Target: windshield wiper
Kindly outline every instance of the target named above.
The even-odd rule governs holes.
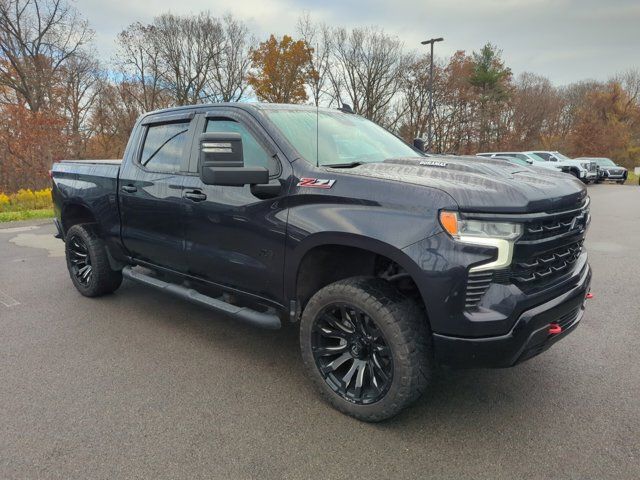
[[[351,168],[356,167],[362,165],[367,162],[355,161],[354,162],[331,164],[324,165],[322,166],[333,168]]]

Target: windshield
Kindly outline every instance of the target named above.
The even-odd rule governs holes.
[[[554,152],[553,154],[557,159],[562,161],[567,160],[572,160],[572,159],[558,152]]]
[[[538,155],[534,153],[528,153],[527,155],[530,159],[534,161],[545,162],[545,159]]]
[[[304,159],[315,165],[324,166],[381,162],[390,158],[413,157],[422,157],[422,155],[397,137],[376,124],[357,115],[337,111],[333,112],[309,110],[295,110],[266,109],[265,113],[285,137]]]
[[[531,165],[532,162],[530,161],[515,157],[510,156],[508,157],[501,157],[513,164],[521,165],[523,166],[527,166]]]
[[[614,162],[611,160],[607,158],[597,158],[599,159],[594,159],[598,166],[616,166]]]

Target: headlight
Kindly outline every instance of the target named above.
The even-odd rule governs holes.
[[[496,222],[462,219],[459,218],[457,212],[440,211],[440,222],[444,229],[453,237],[457,239],[463,239],[469,237],[496,238],[515,241],[522,234],[522,226],[519,224],[503,222]]]
[[[444,230],[456,240],[464,243],[494,247],[498,249],[498,255],[496,259],[488,263],[473,267],[469,270],[473,272],[509,267],[512,260],[514,243],[522,233],[522,225],[513,223],[460,219],[457,212],[441,211],[439,216],[440,222]]]

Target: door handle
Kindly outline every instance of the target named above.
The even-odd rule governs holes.
[[[199,202],[203,201],[207,199],[207,195],[197,190],[191,190],[193,191],[188,191],[184,193],[184,198],[186,198],[195,202]]]
[[[136,187],[132,185],[124,185],[126,186],[122,186],[121,189],[124,192],[129,193],[133,193],[137,192],[137,187]]]

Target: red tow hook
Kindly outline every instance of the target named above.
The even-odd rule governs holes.
[[[549,326],[548,333],[549,335],[553,335],[558,334],[562,332],[562,328],[559,324],[555,323],[551,323]]]
[[[587,299],[591,299],[595,297],[594,296],[593,293],[589,292],[590,293],[587,293],[585,298]]]

